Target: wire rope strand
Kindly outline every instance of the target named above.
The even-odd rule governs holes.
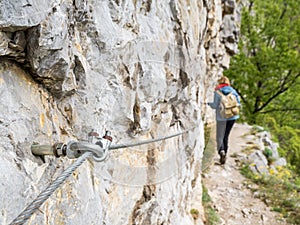
[[[131,144],[126,144],[112,145],[108,148],[111,150],[123,148],[125,148],[137,146],[151,143],[160,141],[174,137],[181,135],[185,133],[186,133],[194,128],[196,127],[194,127],[189,129],[188,129],[178,133],[171,135],[160,138],[147,140]]]
[[[77,169],[85,160],[91,156],[92,156],[92,152],[86,152],[76,160],[74,164],[73,164],[69,167],[54,181],[43,191],[36,197],[37,198],[25,208],[22,213],[20,213],[18,217],[11,222],[10,225],[20,225],[26,222],[39,207],[44,203],[59,186]]]

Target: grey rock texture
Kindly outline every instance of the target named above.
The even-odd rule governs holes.
[[[58,0],[48,1],[26,0],[14,1],[2,0],[0,4],[0,163],[1,174],[0,179],[0,224],[8,224],[53,180],[75,160],[51,156],[39,157],[32,155],[30,148],[33,143],[47,144],[87,139],[87,133],[94,129],[101,134],[110,129],[114,144],[133,143],[153,138],[158,138],[192,128],[189,132],[174,138],[147,145],[111,151],[109,158],[104,162],[87,161],[56,191],[30,219],[29,224],[150,224],[203,224],[203,213],[201,203],[201,161],[204,144],[203,120],[207,117],[203,103],[213,95],[211,90],[217,78],[228,65],[230,57],[237,50],[239,14],[235,1],[207,0],[195,1],[121,0],[105,1],[81,0]],[[198,209],[200,217],[193,219],[190,209]]]
[[[264,131],[264,128],[257,126],[255,129],[257,129],[250,137],[252,140],[256,150],[251,154],[249,156],[245,157],[243,161],[250,163],[249,167],[252,172],[259,174],[265,175],[269,175],[270,169],[273,172],[277,173],[277,167],[283,167],[287,166],[287,162],[285,158],[280,157],[278,150],[279,144],[272,141],[270,132]]]
[[[257,150],[249,156],[249,161],[253,163],[251,165],[250,163],[250,168],[254,173],[258,173],[266,175],[270,174],[269,173],[269,169],[268,171],[269,166],[268,165],[268,161],[264,154],[263,155],[262,151]]]

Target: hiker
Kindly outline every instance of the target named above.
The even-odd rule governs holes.
[[[217,132],[216,134],[217,142],[217,150],[220,157],[220,162],[221,164],[225,164],[226,160],[226,156],[228,151],[228,140],[230,132],[235,122],[239,117],[238,113],[238,109],[237,108],[237,112],[230,114],[226,116],[222,115],[221,108],[221,102],[222,96],[226,96],[232,93],[230,97],[234,98],[235,103],[239,108],[240,102],[239,96],[236,90],[230,86],[230,81],[228,77],[224,76],[223,76],[218,80],[218,84],[215,89],[214,96],[214,101],[212,102],[207,103],[211,108],[216,109]]]

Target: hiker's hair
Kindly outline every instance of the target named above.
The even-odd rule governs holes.
[[[228,77],[224,76],[222,76],[219,80],[218,78],[218,83],[221,84],[225,84],[230,85],[230,81]]]

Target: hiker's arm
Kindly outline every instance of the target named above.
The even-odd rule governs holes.
[[[219,103],[219,98],[216,92],[214,94],[214,101],[213,102],[209,102],[208,104],[211,108],[216,109],[218,107]]]

